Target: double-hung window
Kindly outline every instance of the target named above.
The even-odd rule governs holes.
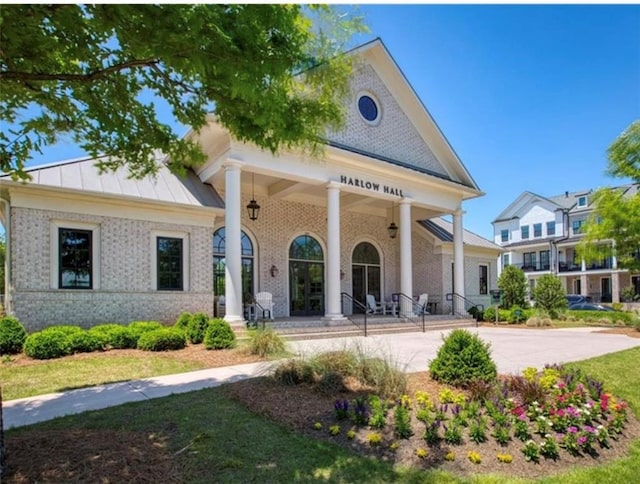
[[[479,265],[479,294],[484,295],[488,294],[488,265]]]
[[[93,285],[92,240],[93,234],[91,230],[67,228],[60,227],[58,230],[58,288],[63,289],[92,289]]]
[[[183,291],[183,238],[165,237],[160,236],[156,238],[157,248],[157,290]]]
[[[542,235],[542,225],[541,223],[537,223],[533,225],[534,231],[534,237],[541,237]]]
[[[528,239],[529,237],[529,226],[527,225],[521,227],[521,238],[524,239]]]
[[[501,231],[501,242],[508,242],[509,240],[509,231],[508,229],[504,229],[502,230]]]
[[[555,221],[551,221],[546,223],[547,232],[547,236],[555,235]]]

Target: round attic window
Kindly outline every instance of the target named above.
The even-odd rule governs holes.
[[[358,98],[358,110],[360,114],[367,123],[371,124],[378,123],[380,116],[380,111],[377,103],[371,95],[367,94],[361,94]]]

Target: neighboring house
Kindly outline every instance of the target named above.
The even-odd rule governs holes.
[[[32,181],[22,184],[0,176],[0,216],[7,233],[7,308],[32,329],[60,323],[85,325],[153,319],[171,323],[183,311],[224,312],[225,319],[233,324],[244,324],[246,305],[259,291],[272,293],[275,318],[313,316],[320,325],[343,319],[343,292],[362,302],[371,293],[378,300],[389,300],[397,291],[414,297],[427,292],[440,313],[448,310],[446,294],[452,292],[485,301],[487,288],[494,286],[499,247],[463,230],[462,205],[465,200],[480,197],[482,193],[379,39],[351,51],[359,60],[353,74],[345,130],[327,134],[326,153],[318,160],[296,152],[269,153],[235,139],[213,119],[199,132],[186,135],[202,145],[208,161],[182,179],[169,172],[158,158],[159,175],[139,181],[127,179],[125,170],[100,175],[90,158],[31,168]]]
[[[591,200],[592,190],[569,192],[553,197],[544,197],[527,191],[523,193],[502,212],[492,223],[494,227],[494,242],[504,248],[500,263],[500,272],[506,265],[514,265],[522,269],[526,274],[531,290],[535,287],[536,279],[544,274],[551,273],[559,276],[567,293],[581,294],[592,298],[597,302],[620,302],[620,290],[629,286],[635,286],[636,293],[640,293],[640,274],[618,269],[614,256],[600,261],[588,263],[578,257],[576,248],[583,237],[582,227],[592,211]],[[636,195],[639,185],[631,184],[612,188],[616,190],[622,190],[626,196]]]

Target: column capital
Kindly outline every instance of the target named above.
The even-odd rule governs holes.
[[[400,205],[413,205],[411,204],[415,201],[413,199],[409,198],[404,198],[404,197],[398,202],[396,202]]]
[[[332,180],[326,184],[326,188],[329,190],[330,189],[335,189],[340,190],[342,186],[339,182]]]
[[[240,169],[246,164],[245,162],[231,158],[227,158],[226,160],[222,162],[222,166],[225,170]]]

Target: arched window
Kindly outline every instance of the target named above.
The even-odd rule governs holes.
[[[214,282],[214,295],[221,296],[225,295],[225,269],[226,265],[225,258],[226,241],[225,228],[221,227],[213,233],[213,260]],[[254,293],[254,253],[253,244],[249,238],[243,230],[241,233],[241,253],[242,275],[242,284],[243,302],[249,302]]]

